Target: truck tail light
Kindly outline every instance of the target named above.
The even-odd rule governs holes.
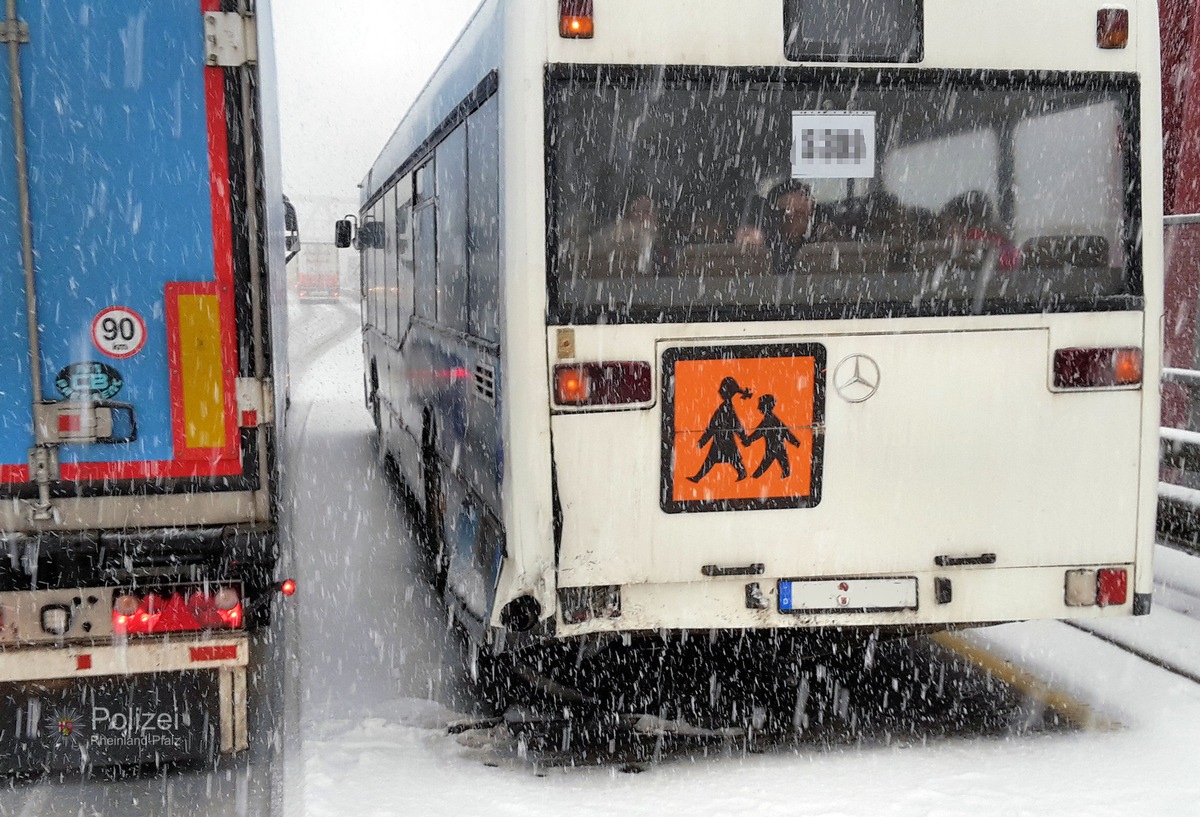
[[[557,365],[554,370],[554,389],[556,404],[563,406],[599,406],[649,402],[652,398],[650,364],[645,362],[598,362],[594,363],[566,364]]]
[[[594,35],[594,0],[559,0],[560,26],[560,37],[571,39],[591,39]]]
[[[142,593],[122,592],[114,598],[112,615],[113,629],[116,634],[147,634],[241,628],[243,621],[243,608],[239,591],[233,587],[209,588],[193,586],[188,587],[156,589]]]
[[[1143,367],[1142,350],[1137,348],[1070,348],[1056,350],[1054,356],[1054,386],[1060,389],[1088,389],[1138,385],[1142,383]]]

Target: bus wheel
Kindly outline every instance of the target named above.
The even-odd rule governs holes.
[[[378,378],[377,369],[373,361],[371,371],[370,407],[375,428],[377,433],[381,432],[382,425],[381,420],[381,411],[379,395]]]
[[[446,499],[442,484],[441,467],[433,450],[427,450],[423,458],[425,505],[423,524],[424,546],[433,571],[433,585],[436,592],[440,595],[445,589],[448,572],[449,554],[445,538],[445,527]]]

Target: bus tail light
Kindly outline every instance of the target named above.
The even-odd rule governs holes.
[[[1098,570],[1084,569],[1070,570],[1065,573],[1064,603],[1070,607],[1101,606],[1099,607],[1124,605],[1128,598],[1128,571],[1123,568],[1103,568]]]
[[[1129,13],[1127,9],[1103,8],[1097,11],[1097,46],[1102,49],[1122,49],[1127,46],[1129,34]]]
[[[243,623],[243,607],[240,593],[233,587],[206,589],[202,586],[160,588],[142,593],[122,592],[114,598],[112,614],[114,634],[146,634],[240,628]]]
[[[597,618],[619,618],[621,614],[621,594],[619,585],[586,587],[560,588],[558,592],[560,609],[563,621],[568,624],[578,624]]]
[[[594,35],[594,0],[559,0],[560,24],[560,37],[570,39],[591,39]]]
[[[1123,569],[1102,569],[1097,572],[1097,606],[1119,606],[1125,604],[1127,599],[1128,585],[1127,571]]]
[[[1084,389],[1139,385],[1142,381],[1142,350],[1137,348],[1070,348],[1057,350],[1054,355],[1054,386],[1061,389]]]
[[[554,387],[556,404],[563,406],[599,406],[649,402],[652,398],[650,363],[644,362],[595,362],[597,363],[563,364],[554,368]]]

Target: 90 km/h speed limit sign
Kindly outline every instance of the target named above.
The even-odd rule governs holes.
[[[93,320],[91,330],[92,339],[97,349],[109,357],[122,359],[134,356],[144,347],[147,337],[146,324],[140,315],[132,309],[119,306],[114,306],[102,310]]]

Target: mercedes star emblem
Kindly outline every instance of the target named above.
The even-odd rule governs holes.
[[[833,379],[836,392],[846,401],[852,403],[860,403],[869,399],[877,392],[880,382],[880,370],[878,365],[871,357],[861,354],[854,354],[841,361],[835,370]]]

